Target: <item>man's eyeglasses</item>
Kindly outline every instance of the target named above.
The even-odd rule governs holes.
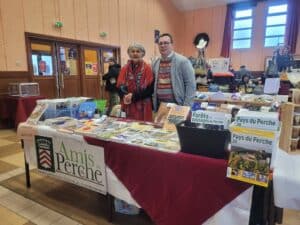
[[[169,42],[161,42],[157,43],[161,46],[164,45],[169,45],[171,43]]]

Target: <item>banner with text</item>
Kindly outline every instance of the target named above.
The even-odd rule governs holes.
[[[41,171],[61,179],[89,189],[98,192],[105,194],[107,192],[105,164],[104,157],[104,149],[101,147],[90,145],[85,142],[82,136],[65,134],[46,131],[42,136],[40,131],[35,137],[35,143],[38,169]]]

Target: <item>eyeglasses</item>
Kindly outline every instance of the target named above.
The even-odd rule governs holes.
[[[164,45],[168,45],[172,42],[160,42],[158,43],[160,46]]]

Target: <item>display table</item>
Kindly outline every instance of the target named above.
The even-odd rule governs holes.
[[[57,170],[65,168],[72,172],[69,167],[73,163],[63,164],[63,155],[71,151],[78,156],[83,151],[89,155],[93,154],[87,145],[94,147],[93,159],[94,163],[98,159],[96,146],[100,151],[104,151],[106,169],[107,193],[142,207],[157,225],[180,225],[184,224],[195,225],[201,224],[210,225],[248,225],[251,205],[252,188],[247,184],[239,182],[226,178],[226,160],[213,159],[182,153],[168,153],[142,147],[111,142],[106,142],[93,138],[85,138],[86,142],[77,134],[64,134],[46,126],[39,126],[34,129],[33,140],[29,138],[24,140],[26,161],[31,165],[36,165],[37,159],[42,160],[41,154],[37,152],[35,145],[43,139],[51,142],[52,150],[48,149],[59,163],[49,160],[45,163],[49,171],[53,168],[62,174],[67,175],[62,171]],[[26,172],[28,186],[30,186],[29,177],[29,169],[27,163]],[[71,182],[72,176],[67,176],[66,181],[79,185],[81,182]],[[45,151],[45,144],[41,150]],[[57,149],[59,145],[63,150]],[[61,175],[59,179],[64,179]]]
[[[250,187],[249,185],[231,180],[225,177],[226,173],[227,161],[223,160],[209,158],[182,153],[172,154],[153,150],[141,147],[111,142],[104,142],[95,138],[85,137],[85,140],[90,144],[104,146],[105,152],[105,161],[107,166],[113,171],[116,176],[129,191],[138,204],[144,209],[156,224],[171,225],[176,225],[187,224],[191,225],[204,224],[206,221],[243,192]],[[234,221],[238,216],[227,223],[220,221],[215,224],[248,224],[247,216],[244,217],[244,221]],[[247,204],[236,209],[238,214],[247,214]],[[252,199],[248,199],[249,204]]]
[[[3,120],[7,120],[12,121],[15,128],[17,128],[19,123],[22,122],[26,121],[29,116],[35,107],[36,105],[36,101],[40,99],[44,99],[46,97],[40,96],[30,96],[26,97],[12,96],[6,96],[1,99],[0,100],[0,119]]]

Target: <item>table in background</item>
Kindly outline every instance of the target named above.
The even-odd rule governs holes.
[[[26,121],[35,107],[36,105],[36,101],[40,99],[44,99],[46,97],[40,96],[29,96],[25,97],[15,96],[4,96],[4,97],[0,99],[0,120],[3,121],[7,121],[12,122],[14,127],[17,128],[19,123],[22,122]]]

